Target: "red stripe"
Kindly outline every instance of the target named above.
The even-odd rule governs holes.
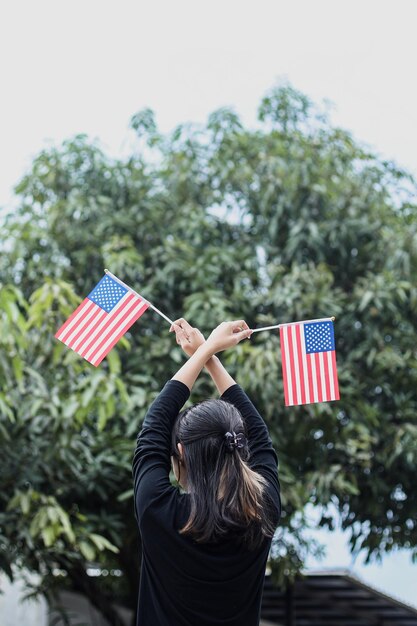
[[[98,318],[100,319],[102,316],[101,314],[103,310],[101,308],[94,304],[92,308],[90,308],[89,312],[94,311],[93,315],[88,318],[85,322],[77,325],[74,331],[78,328],[80,328],[76,335],[72,338],[70,343],[66,344],[70,347],[73,348],[81,334]],[[79,347],[76,350],[77,354],[79,351]]]
[[[79,312],[84,306],[90,302],[87,297],[84,300],[76,309],[70,316],[67,320],[60,328],[56,333],[55,338],[59,339],[59,335],[63,332],[73,319]]]
[[[333,378],[334,387],[335,395],[335,400],[339,400],[340,398],[338,380],[337,370],[336,359],[336,353],[334,349],[332,352]]]
[[[102,314],[96,318],[96,322],[94,324],[91,328],[88,334],[77,348],[77,352],[82,356],[87,352],[90,347],[96,339],[94,335],[96,330],[108,313],[102,309]]]
[[[95,356],[100,350],[115,330],[123,325],[123,323],[128,316],[137,305],[138,301],[137,297],[132,294],[134,300],[127,298],[124,305],[118,309],[117,313],[124,311],[123,315],[118,321],[116,325],[111,328],[108,332],[106,332],[111,322],[110,320],[105,326],[103,330],[103,334],[101,342],[97,345],[93,352],[88,358],[87,360],[91,362],[93,361]]]
[[[317,389],[318,391],[318,402],[322,402],[323,400],[322,388],[321,381],[321,377],[320,362],[318,353],[315,353],[311,356],[314,356],[316,368]]]
[[[289,347],[289,360],[291,372],[291,379],[293,395],[293,404],[298,404],[295,376],[294,350],[292,337],[292,333],[291,326],[288,326],[288,334],[287,332]]]
[[[311,359],[312,359],[314,355],[310,353],[306,355],[307,365],[307,372],[309,389],[310,397],[310,403],[311,403],[315,402],[314,395],[313,379],[312,368]]]
[[[131,293],[125,301],[124,304],[112,313],[107,314],[107,321],[101,329],[99,333],[95,335],[94,334],[98,327],[102,322],[104,318],[103,318],[96,324],[92,330],[87,342],[79,352],[79,354],[85,358],[85,356],[88,352],[94,345],[98,341],[100,341],[100,338],[103,339],[103,335],[108,327],[118,314],[126,308],[135,296]],[[89,357],[88,362],[91,357]]]
[[[280,330],[281,357],[282,359],[282,369],[284,389],[284,394],[285,406],[289,406],[288,389],[287,367],[285,350],[284,343],[284,334],[286,327],[281,327]]]
[[[68,336],[69,338],[72,332],[73,332],[89,313],[92,307],[91,304],[95,305],[87,298],[86,298],[83,303],[83,307],[82,308],[85,309],[83,313],[79,318],[77,321],[76,325],[70,329],[61,337],[61,342],[62,340],[65,344],[66,343]],[[81,306],[79,308],[81,311]]]
[[[124,327],[104,352],[99,358],[99,359],[93,362],[91,361],[93,365],[98,366],[105,357],[119,340],[127,331],[139,318],[145,312],[149,305],[146,303],[142,303],[145,305],[138,312],[130,321],[128,325]]]
[[[328,356],[328,352],[324,352],[323,354],[324,364],[325,380],[326,396],[325,400],[328,401],[331,399],[330,381],[329,374]]]
[[[297,323],[296,330],[296,339],[298,352],[299,372],[300,378],[301,400],[301,404],[306,404],[306,398],[304,378],[304,368],[302,356],[301,325]]]

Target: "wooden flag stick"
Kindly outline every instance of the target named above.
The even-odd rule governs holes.
[[[105,273],[115,280],[117,282],[136,295],[148,304],[150,308],[151,308],[168,322],[172,325],[173,321],[171,320],[148,300],[138,293],[117,277],[111,272],[107,269],[104,269]]]
[[[281,324],[263,327],[253,329],[253,333],[262,331],[267,330],[277,329],[282,327],[285,326],[302,323],[309,323],[325,321],[334,321],[336,317],[332,316],[334,317],[316,319],[310,320],[304,320],[300,322],[285,323],[281,323]]]

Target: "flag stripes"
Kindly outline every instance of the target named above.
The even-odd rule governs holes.
[[[94,366],[98,366],[118,341],[150,306],[168,321],[172,323],[166,316],[106,269],[106,274],[58,330],[55,337],[81,356]],[[279,325],[280,332],[285,405],[290,406],[335,400],[339,400],[339,392],[336,363],[333,318],[326,318],[318,320],[305,320],[301,322]]]
[[[326,348],[311,353],[306,346],[306,339],[304,329],[304,323],[295,323],[281,326],[280,333],[285,406],[290,406],[335,400],[339,400],[339,391],[336,364],[335,350]]]
[[[79,354],[94,366],[98,366],[103,359],[130,327],[148,308],[149,304],[131,291],[127,291],[109,312],[108,312],[87,297],[57,332],[55,337]]]

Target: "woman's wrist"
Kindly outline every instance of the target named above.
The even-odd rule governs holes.
[[[220,364],[220,360],[219,359],[216,355],[212,355],[207,361],[205,365],[205,367],[210,374],[211,369],[212,370]]]
[[[219,358],[215,355],[209,359],[205,366],[217,389],[220,396],[231,386],[235,384],[235,380],[231,376],[224,367]]]
[[[212,345],[207,343],[207,341],[206,341],[200,345],[194,353],[194,355],[198,354],[200,357],[205,359],[204,363],[204,367],[207,363],[207,362],[214,358],[215,354],[215,352],[213,349]]]
[[[197,349],[194,353],[178,371],[172,378],[174,380],[178,380],[186,385],[191,390],[196,379],[207,362],[213,355],[210,347],[204,343],[197,348]]]

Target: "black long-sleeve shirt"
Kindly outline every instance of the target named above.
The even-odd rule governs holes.
[[[169,478],[172,427],[179,412],[189,397],[189,388],[179,381],[170,380],[148,410],[138,439],[133,463],[135,510],[142,541],[142,563],[137,620],[137,626],[258,626],[265,569],[271,541],[266,538],[259,549],[250,550],[232,540],[208,544],[197,543],[191,537],[178,532],[189,518],[190,508],[189,496],[171,485]],[[278,519],[280,514],[280,499],[276,457],[265,423],[243,390],[236,383],[226,390],[222,398],[237,407],[245,421],[251,457],[249,463],[252,468],[264,476],[267,482],[267,489]]]

